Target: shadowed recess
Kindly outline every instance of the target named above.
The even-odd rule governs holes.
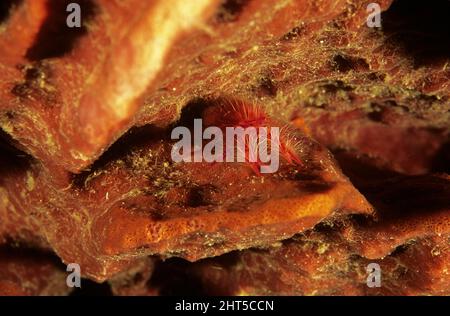
[[[450,11],[450,1],[446,0],[435,0],[431,1],[415,0],[396,0],[388,10],[382,14],[382,22],[384,31],[396,44],[400,44],[405,50],[414,60],[416,67],[424,66],[441,61],[450,57],[450,24],[448,20],[448,16]]]
[[[72,180],[74,185],[79,188],[83,187],[85,181],[93,172],[102,168],[112,161],[119,159],[123,159],[135,149],[143,147],[158,140],[166,139],[166,130],[161,128],[156,127],[153,125],[146,125],[139,127],[133,127],[121,137],[105,152],[102,155],[98,160],[96,160],[90,168],[78,174],[72,174]]]
[[[231,268],[239,263],[239,252],[234,251],[218,257],[204,259],[191,263],[183,259],[173,258],[163,261],[158,262],[155,267],[153,274],[147,285],[150,288],[156,288],[160,295],[176,296],[183,295],[195,296],[214,295],[225,295],[236,291],[236,289],[230,290],[227,285],[223,284],[224,288],[218,287],[214,287],[214,291],[202,276],[200,272],[202,266],[206,266],[212,264],[219,269],[227,268]]]
[[[0,24],[6,21],[9,17],[12,11],[16,8],[22,4],[23,0],[1,0],[0,3]]]
[[[69,295],[72,296],[112,296],[112,292],[110,287],[109,284],[105,282],[100,284],[87,279],[82,279],[81,282],[81,288],[74,288],[74,291]]]
[[[216,19],[220,22],[231,22],[236,21],[241,13],[245,7],[249,2],[249,0],[225,0],[219,9],[216,15]]]
[[[159,140],[169,140],[171,131],[176,126],[193,126],[193,122],[194,118],[200,118],[203,111],[206,107],[212,105],[204,99],[194,99],[183,108],[180,119],[173,126],[169,126],[166,128],[161,128],[150,124],[138,127],[133,127],[122,136],[97,160],[94,163],[90,168],[78,174],[73,174],[72,179],[75,186],[79,188],[82,188],[85,181],[89,176],[93,172],[102,168],[112,161],[125,158],[134,149],[141,148],[151,143],[153,143]]]
[[[1,129],[0,130],[0,185],[3,179],[10,175],[25,173],[34,159],[26,153],[18,149],[17,148],[18,144],[12,137]]]
[[[27,50],[26,57],[31,61],[35,61],[50,58],[58,57],[66,54],[72,50],[77,40],[88,32],[86,25],[94,16],[98,12],[93,0],[78,0],[77,2],[81,8],[81,18],[82,26],[70,28],[66,23],[67,16],[71,13],[66,11],[67,5],[73,2],[72,0],[50,0],[47,4],[48,15],[39,32],[33,45]]]

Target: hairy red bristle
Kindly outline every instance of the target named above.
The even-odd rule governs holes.
[[[205,111],[203,118],[207,126],[216,126],[223,129],[227,127],[243,127],[241,128],[253,127],[257,128],[262,127],[267,127],[267,137],[263,140],[259,140],[260,143],[252,147],[246,141],[245,150],[245,155],[246,162],[256,174],[261,175],[259,169],[262,164],[260,161],[254,162],[249,161],[249,151],[252,149],[257,151],[262,141],[266,141],[268,149],[272,150],[271,141],[270,128],[281,126],[274,120],[269,118],[262,108],[257,104],[233,98],[221,98],[213,102],[213,105]],[[295,131],[287,125],[280,128],[279,151],[280,159],[291,165],[301,165],[302,163],[297,153],[298,149],[297,139],[295,137]],[[224,153],[226,152],[226,148],[224,148]]]
[[[302,163],[297,153],[299,149],[299,145],[298,141],[295,136],[295,131],[289,126],[285,126],[281,129],[280,136],[280,155],[290,164],[301,165]]]
[[[209,117],[213,116],[210,120],[214,122],[211,124],[207,121],[207,125],[213,125],[223,128],[226,127],[254,127],[265,126],[266,124],[267,117],[263,110],[256,104],[236,99],[228,98],[222,98],[214,102],[214,106],[207,111]]]

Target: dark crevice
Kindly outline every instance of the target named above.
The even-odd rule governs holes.
[[[17,68],[20,69],[23,74],[24,78],[21,82],[16,83],[11,89],[11,93],[16,96],[23,99],[38,96],[44,100],[43,106],[50,108],[56,106],[57,104],[54,93],[50,92],[46,87],[51,85],[50,82],[52,76],[53,76],[51,68],[46,62],[38,61],[25,66],[23,65],[18,65]]]
[[[262,94],[267,95],[272,97],[276,96],[278,89],[276,84],[273,79],[269,76],[264,76],[266,77],[261,78],[259,84],[260,89],[262,93]]]
[[[110,286],[107,282],[101,283],[100,284],[87,279],[82,279],[81,282],[81,288],[75,288],[73,292],[69,295],[72,296],[112,296],[113,294]]]
[[[207,206],[213,204],[212,192],[214,192],[218,190],[211,185],[205,185],[203,186],[196,186],[191,188],[188,193],[187,200],[187,206],[192,207],[196,207]]]
[[[414,242],[412,242],[408,243],[402,244],[398,246],[394,249],[390,255],[393,256],[397,256],[405,253],[410,247],[413,243]]]
[[[72,179],[73,183],[76,188],[83,188],[86,179],[94,172],[103,168],[111,162],[118,159],[125,159],[129,153],[133,152],[133,149],[141,148],[147,144],[155,142],[157,140],[163,140],[166,136],[166,130],[162,128],[156,127],[153,125],[146,125],[139,127],[133,127],[122,136],[90,166],[90,168],[78,174],[73,174]]]
[[[65,271],[66,267],[61,261],[53,252],[47,250],[34,248],[34,245],[30,245],[26,243],[7,237],[4,244],[0,245],[0,257],[5,260],[29,261],[34,263],[42,261],[49,262],[53,263],[55,267]]]
[[[450,138],[447,143],[443,145],[437,154],[433,162],[432,171],[437,172],[442,172],[450,174]]]
[[[323,180],[321,181],[303,181],[298,183],[298,187],[304,192],[311,193],[324,193],[331,190],[335,185],[336,184],[324,182]]]
[[[343,54],[338,54],[333,57],[333,58],[331,62],[331,66],[334,71],[343,72],[343,73],[348,72],[352,70],[357,71],[365,71],[369,70],[369,66],[367,62],[367,61],[362,58],[347,55]]]
[[[448,21],[448,15],[450,11],[450,1],[446,0],[435,0],[431,1],[415,0],[396,0],[388,10],[382,14],[383,30],[393,44],[404,48],[405,53],[413,57],[416,67],[425,66],[444,60],[450,57],[450,24]]]
[[[160,295],[167,296],[187,295],[192,296],[201,296],[207,294],[203,286],[201,279],[193,273],[189,273],[188,268],[192,264],[187,261],[182,259],[174,258],[175,259],[170,259],[164,262],[159,262],[156,266],[151,278],[148,283],[148,287],[158,289]]]
[[[450,202],[448,198],[450,195],[450,187],[446,179],[433,175],[424,175],[416,176],[404,175],[376,167],[370,164],[370,162],[361,157],[357,158],[342,151],[334,153],[345,175],[349,177],[352,182],[355,186],[375,208],[380,216],[385,219],[390,218],[392,219],[404,217],[406,213],[411,216],[425,212],[429,213],[442,211],[441,210],[450,208]]]
[[[8,134],[1,129],[0,130],[0,185],[3,179],[10,175],[22,174],[25,170],[29,169],[30,165],[34,160],[30,155],[19,149],[20,145]],[[12,117],[10,116],[14,116],[14,112],[7,112],[6,115]]]
[[[81,16],[82,26],[70,28],[66,25],[66,20],[70,12],[66,12],[67,4],[74,2],[71,0],[50,0],[47,5],[48,15],[37,35],[35,42],[27,51],[26,56],[30,61],[34,61],[62,56],[71,51],[78,39],[87,33],[87,28],[86,24],[93,18],[97,10],[93,0],[78,0],[77,2],[81,8]]]
[[[231,269],[240,263],[240,251],[234,251],[217,257],[204,259],[198,261],[194,263],[189,262],[183,259],[176,258],[172,258],[165,261],[161,261],[157,263],[151,278],[146,285],[150,288],[157,289],[160,295],[176,296],[181,295],[185,296],[226,295],[236,292],[237,284],[225,285],[220,279],[216,280],[207,280],[201,276],[208,273],[208,266],[213,266],[223,270]],[[227,276],[232,278],[232,275]],[[234,289],[229,288],[230,286]]]
[[[249,0],[225,0],[221,6],[220,7],[216,15],[217,22],[218,21],[223,23],[236,21],[241,13],[245,7],[249,2]]]
[[[281,37],[281,40],[284,41],[291,41],[297,39],[297,38],[302,36],[305,32],[305,26],[303,25],[299,26],[297,26],[292,29],[287,33]]]
[[[0,3],[0,24],[7,21],[11,13],[14,9],[18,7],[22,4],[23,0],[1,0]]]
[[[172,129],[176,126],[180,126],[193,127],[194,118],[201,118],[205,108],[212,104],[205,99],[199,99],[201,98],[193,100],[186,105],[181,112],[181,116],[179,120],[173,124],[167,127],[158,127],[151,124],[137,127],[133,127],[123,135],[115,142],[91,165],[89,169],[85,170],[78,174],[72,174],[72,180],[75,187],[81,189],[84,187],[85,180],[95,171],[103,168],[114,160],[123,159],[127,162],[127,156],[136,149],[142,148],[157,141],[169,140]]]
[[[178,126],[193,127],[194,119],[202,118],[203,112],[214,103],[209,100],[201,98],[196,98],[185,105],[181,111],[180,118],[176,124]]]

